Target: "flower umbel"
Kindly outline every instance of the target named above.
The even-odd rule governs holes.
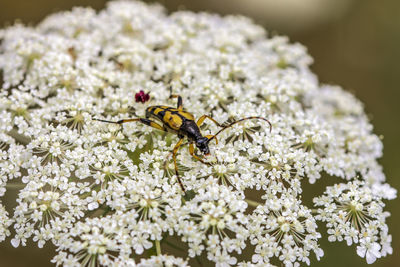
[[[332,242],[346,240],[347,245],[358,244],[357,249],[357,254],[362,257],[366,257],[368,263],[372,263],[383,254],[392,253],[391,248],[389,249],[388,243],[392,239],[388,232],[388,228],[385,222],[390,213],[383,211],[384,205],[381,197],[376,195],[371,188],[365,186],[365,182],[356,180],[345,184],[338,184],[332,187],[328,187],[324,195],[314,199],[315,206],[323,206],[323,209],[318,209],[317,219],[323,221],[327,222],[328,232],[329,235],[328,240]]]

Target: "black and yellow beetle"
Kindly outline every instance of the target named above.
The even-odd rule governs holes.
[[[230,123],[226,125],[222,125],[210,116],[206,115],[202,115],[195,123],[195,117],[190,113],[183,110],[182,97],[178,95],[171,95],[170,98],[178,98],[177,108],[159,105],[146,108],[145,118],[140,118],[124,119],[117,121],[111,121],[99,119],[93,119],[102,122],[121,124],[129,122],[139,122],[165,132],[170,132],[178,135],[179,140],[173,149],[172,153],[176,175],[181,188],[185,193],[185,189],[179,176],[176,160],[176,155],[186,136],[189,142],[189,152],[191,156],[203,163],[208,164],[202,159],[194,153],[194,144],[205,155],[209,155],[209,142],[214,139],[218,142],[216,136],[226,129],[242,121],[252,119],[259,119],[268,122],[271,131],[272,127],[271,123],[266,119],[261,117],[247,117]],[[199,128],[207,117],[218,126],[222,128],[214,135],[202,135]],[[163,124],[161,125],[149,119],[153,118],[160,121]]]

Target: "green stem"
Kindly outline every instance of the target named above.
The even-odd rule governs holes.
[[[260,205],[264,205],[264,204],[259,202],[248,199],[245,199],[245,200],[250,206],[254,207],[258,207]]]
[[[161,254],[161,245],[159,240],[155,240],[156,250],[157,256],[160,256]]]

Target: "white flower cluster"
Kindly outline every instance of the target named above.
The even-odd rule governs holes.
[[[0,241],[4,241],[6,238],[6,237],[10,235],[10,230],[7,228],[14,222],[8,218],[8,214],[3,205],[1,205],[0,208]]]
[[[310,249],[314,252],[318,259],[323,256],[323,251],[318,245],[317,240],[322,236],[317,230],[316,220],[308,208],[302,205],[300,200],[298,200],[289,192],[283,192],[280,197],[269,195],[265,195],[265,205],[258,206],[252,216],[250,228],[251,233],[251,243],[256,246],[255,253],[252,258],[253,262],[268,263],[273,256],[279,257],[279,260],[286,266],[291,266],[297,262],[304,262],[310,265],[309,255]]]
[[[327,223],[329,237],[328,240],[332,242],[345,240],[349,246],[355,243],[360,245],[357,248],[357,254],[362,257],[366,257],[367,263],[373,263],[376,259],[393,253],[390,245],[392,237],[388,233],[388,228],[385,221],[390,213],[382,211],[385,205],[382,201],[382,197],[374,194],[372,188],[365,186],[365,182],[355,181],[345,184],[338,184],[332,187],[328,187],[324,195],[314,199],[315,206],[323,206],[323,209],[318,209],[317,219]]]
[[[265,31],[246,18],[181,11],[168,15],[162,7],[133,1],[114,1],[98,13],[88,8],[76,8],[71,11],[52,15],[35,27],[16,25],[0,31],[0,197],[8,188],[21,186],[13,212],[0,205],[0,241],[10,235],[9,227],[13,225],[15,233],[10,242],[15,246],[24,245],[30,238],[41,247],[49,241],[58,248],[53,261],[56,265],[75,266],[194,266],[203,264],[221,266],[267,266],[277,262],[286,266],[310,265],[311,251],[318,259],[324,255],[318,241],[324,235],[318,230],[317,223],[325,223],[328,229],[327,239],[357,244],[357,253],[369,262],[392,253],[383,200],[396,198],[396,190],[385,183],[385,177],[377,160],[382,154],[382,142],[375,135],[359,101],[338,87],[321,85],[309,68],[312,60],[302,45],[289,43],[286,37],[268,37]],[[184,108],[198,118],[205,113],[222,124],[251,116],[258,116],[270,120],[273,130],[264,120],[246,120],[218,134],[218,142],[210,143],[211,154],[204,164],[191,156],[184,142],[177,158],[178,171],[186,191],[184,195],[177,179],[170,154],[179,137],[136,122],[119,125],[101,122],[93,118],[116,121],[126,118],[144,117],[146,107],[153,105],[175,106],[176,102],[168,99],[171,93],[182,95]],[[315,196],[313,208],[302,202],[302,190],[325,174],[342,178],[344,183],[328,187],[322,196]],[[201,129],[203,135],[216,133],[220,128],[207,119]],[[150,100],[137,101],[134,95],[142,90],[150,95]]]

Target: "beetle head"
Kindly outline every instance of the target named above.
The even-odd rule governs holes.
[[[196,139],[195,143],[197,148],[205,155],[209,155],[209,149],[208,145],[209,139],[205,137],[201,137],[197,139]]]

